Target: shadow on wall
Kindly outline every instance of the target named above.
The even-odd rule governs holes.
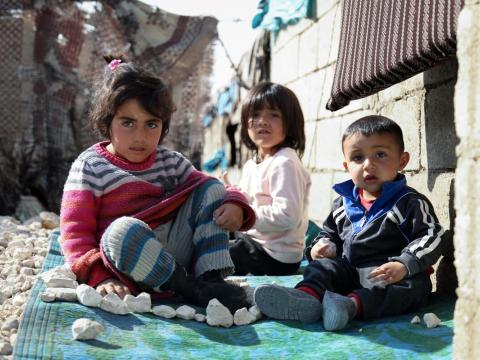
[[[426,90],[424,110],[425,114],[426,153],[428,170],[428,186],[429,190],[433,189],[437,177],[446,171],[453,171],[456,169],[457,161],[455,150],[459,140],[456,134],[454,118],[454,93],[457,76],[458,64],[455,58],[441,65],[424,72],[424,82]]]
[[[424,72],[424,82],[426,90],[424,111],[425,115],[426,157],[428,170],[427,186],[430,191],[434,188],[437,177],[446,172],[454,172],[457,165],[456,149],[459,139],[456,134],[454,114],[454,94],[458,68],[458,64],[455,58],[441,65]],[[448,208],[450,221],[449,228],[443,236],[448,245],[438,266],[436,278],[437,282],[437,291],[441,293],[454,294],[458,284],[454,262],[453,232],[455,219],[454,200],[454,180],[452,180],[448,192],[449,204]]]

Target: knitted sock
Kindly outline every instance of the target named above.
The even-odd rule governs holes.
[[[271,318],[285,320],[298,320],[306,323],[318,321],[321,317],[322,311],[322,306],[321,302],[311,295],[303,291],[297,289],[284,287],[276,285],[260,285],[255,289],[254,296],[254,301],[262,313]]]
[[[157,291],[161,291],[160,286],[166,282],[172,274],[175,268],[175,260],[163,247],[147,224],[140,220],[130,217],[121,217],[110,224],[103,235],[101,240],[103,252],[113,265],[121,272],[142,285],[152,288]]]
[[[349,322],[355,317],[355,304],[352,298],[328,291],[326,291],[323,300],[323,323],[325,330],[330,331],[340,330],[346,327]]]

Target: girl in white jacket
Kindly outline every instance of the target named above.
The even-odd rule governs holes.
[[[235,274],[242,275],[250,273],[254,275],[288,275],[296,272],[303,257],[304,247],[304,237],[308,223],[308,197],[311,183],[309,174],[301,161],[305,146],[304,117],[297,97],[291,90],[281,85],[268,82],[264,82],[255,86],[250,92],[242,107],[241,116],[241,137],[246,146],[254,152],[254,157],[246,162],[242,170],[240,188],[247,197],[256,215],[255,225],[248,232],[237,232],[230,248],[230,254],[235,266]]]

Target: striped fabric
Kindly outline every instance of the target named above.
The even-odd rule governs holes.
[[[152,229],[172,219],[191,194],[193,190],[211,178],[196,170],[187,159],[178,153],[159,146],[149,158],[140,164],[129,163],[109,153],[105,147],[109,142],[104,142],[95,145],[84,151],[72,165],[64,190],[61,208],[61,244],[63,253],[79,280],[93,286],[112,276],[112,272],[104,266],[99,249],[99,241],[106,228],[116,219],[123,216],[134,217],[143,221]],[[247,201],[238,190],[229,189],[223,202],[232,202],[242,207],[246,216],[242,228],[248,229],[255,222],[255,216]]]
[[[111,223],[104,233],[101,241],[102,253],[107,260],[106,266],[124,280],[123,275],[132,280],[143,288],[150,288],[161,293],[160,287],[169,279],[175,268],[175,262],[188,269],[193,268],[193,273],[198,276],[209,270],[219,269],[224,277],[233,273],[233,264],[229,254],[229,244],[228,233],[220,228],[212,221],[213,211],[221,205],[226,193],[225,187],[219,182],[213,179],[204,183],[193,190],[192,194],[179,210],[174,220],[159,227],[167,227],[166,231],[152,231],[147,224],[140,220],[130,217],[122,217]]]
[[[348,105],[351,100],[365,97],[404,80],[433,66],[454,55],[456,51],[456,30],[458,16],[465,0],[344,0],[343,5],[340,44],[331,95],[326,107],[332,112]]]

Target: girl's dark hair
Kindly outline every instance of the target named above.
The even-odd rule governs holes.
[[[269,82],[261,82],[253,87],[250,91],[242,106],[241,113],[241,139],[248,149],[253,150],[256,154],[258,151],[256,145],[250,138],[248,134],[248,120],[252,117],[254,112],[260,110],[266,106],[280,111],[282,115],[284,131],[286,135],[285,140],[277,148],[290,147],[295,149],[300,158],[302,157],[305,149],[304,117],[298,100],[294,92],[282,85]]]
[[[99,135],[110,140],[110,129],[112,120],[118,109],[125,101],[132,99],[136,99],[146,111],[161,119],[162,123],[162,133],[159,142],[160,144],[169,131],[169,127],[172,114],[175,110],[170,91],[162,81],[157,77],[143,69],[125,61],[122,56],[109,55],[102,58],[109,64],[115,59],[122,60],[120,64],[112,69],[110,66],[106,66],[104,77],[98,85],[93,98],[93,105],[90,115],[90,121],[93,128]]]
[[[361,118],[357,120],[348,126],[345,130],[342,136],[342,151],[343,149],[343,144],[345,140],[353,135],[358,133],[367,137],[376,134],[392,134],[396,140],[401,152],[404,152],[404,143],[402,130],[398,124],[392,120],[386,117],[378,115],[370,115]]]

